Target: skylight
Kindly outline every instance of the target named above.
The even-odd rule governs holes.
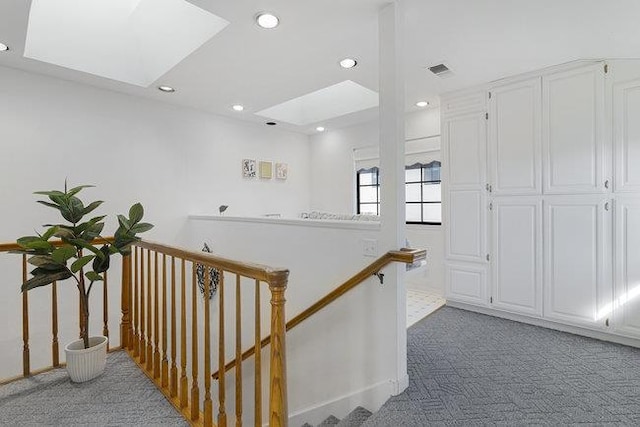
[[[24,56],[33,59],[92,74],[140,86],[147,87],[227,26],[227,21],[184,0],[32,0]]]
[[[371,108],[377,107],[379,102],[378,93],[349,80],[309,93],[255,113],[261,116],[301,126],[320,122],[337,117]]]

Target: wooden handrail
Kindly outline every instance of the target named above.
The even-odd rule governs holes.
[[[21,246],[16,243],[0,243],[0,253],[5,252],[13,251],[23,249]],[[92,243],[110,243],[114,241],[114,237],[105,237],[103,238],[99,238],[92,241]],[[56,239],[48,241],[55,246],[62,246],[64,242],[61,240]]]
[[[383,255],[354,275],[342,284],[302,312],[294,317],[286,323],[286,331],[288,331],[301,323],[322,309],[327,306],[389,264],[395,262],[410,264],[426,259],[426,250],[422,249],[413,249],[403,248],[396,251],[390,251]],[[255,346],[247,350],[242,355],[242,361],[246,360],[255,353]],[[260,341],[260,348],[262,349],[271,342],[271,334]],[[225,365],[225,373],[230,370],[237,364],[235,359]],[[220,371],[217,371],[212,375],[214,379],[218,379]]]

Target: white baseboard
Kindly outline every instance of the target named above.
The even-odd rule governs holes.
[[[292,426],[300,426],[306,423],[313,425],[317,425],[329,416],[332,415],[342,419],[354,409],[359,406],[363,407],[372,412],[378,411],[383,404],[392,396],[400,393],[408,387],[408,375],[398,381],[383,381],[342,396],[303,409],[290,414],[288,423]]]
[[[604,341],[640,348],[640,340],[615,334],[593,330],[577,326],[560,323],[548,320],[531,317],[489,308],[481,307],[466,303],[448,300],[445,305],[449,306],[492,316],[529,324],[546,328],[588,337]]]

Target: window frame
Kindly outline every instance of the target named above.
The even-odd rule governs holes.
[[[362,214],[361,209],[361,205],[376,205],[376,215],[380,215],[380,172],[379,167],[375,166],[373,167],[356,171],[356,214]],[[360,202],[360,195],[361,187],[374,187],[376,190],[376,202]],[[360,184],[360,173],[371,173],[373,172],[375,173],[375,184]]]

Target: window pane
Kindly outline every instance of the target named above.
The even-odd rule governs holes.
[[[409,202],[420,202],[421,200],[421,186],[420,182],[415,184],[406,184],[406,201]]]
[[[435,184],[423,184],[423,201],[436,202],[441,202],[441,183]]]
[[[419,169],[406,169],[405,172],[405,182],[420,182],[421,180],[421,169],[417,168]]]
[[[431,166],[433,167],[428,167],[423,169],[424,173],[424,181],[440,181],[440,166]]]
[[[378,201],[377,198],[377,193],[378,187],[376,186],[366,186],[364,187],[360,187],[360,197],[359,202],[364,203],[369,203],[373,202],[374,203]]]
[[[376,175],[378,175],[374,172],[361,172],[357,175],[359,175],[359,184],[362,185],[371,185],[376,184]]]
[[[423,204],[424,214],[424,222],[430,222],[441,223],[442,221],[441,204],[440,203],[436,204]]]
[[[420,222],[422,221],[421,214],[421,204],[417,203],[413,204],[407,203],[406,206],[406,221],[409,222]]]
[[[377,214],[377,204],[361,204],[360,207],[359,212],[362,214]]]

